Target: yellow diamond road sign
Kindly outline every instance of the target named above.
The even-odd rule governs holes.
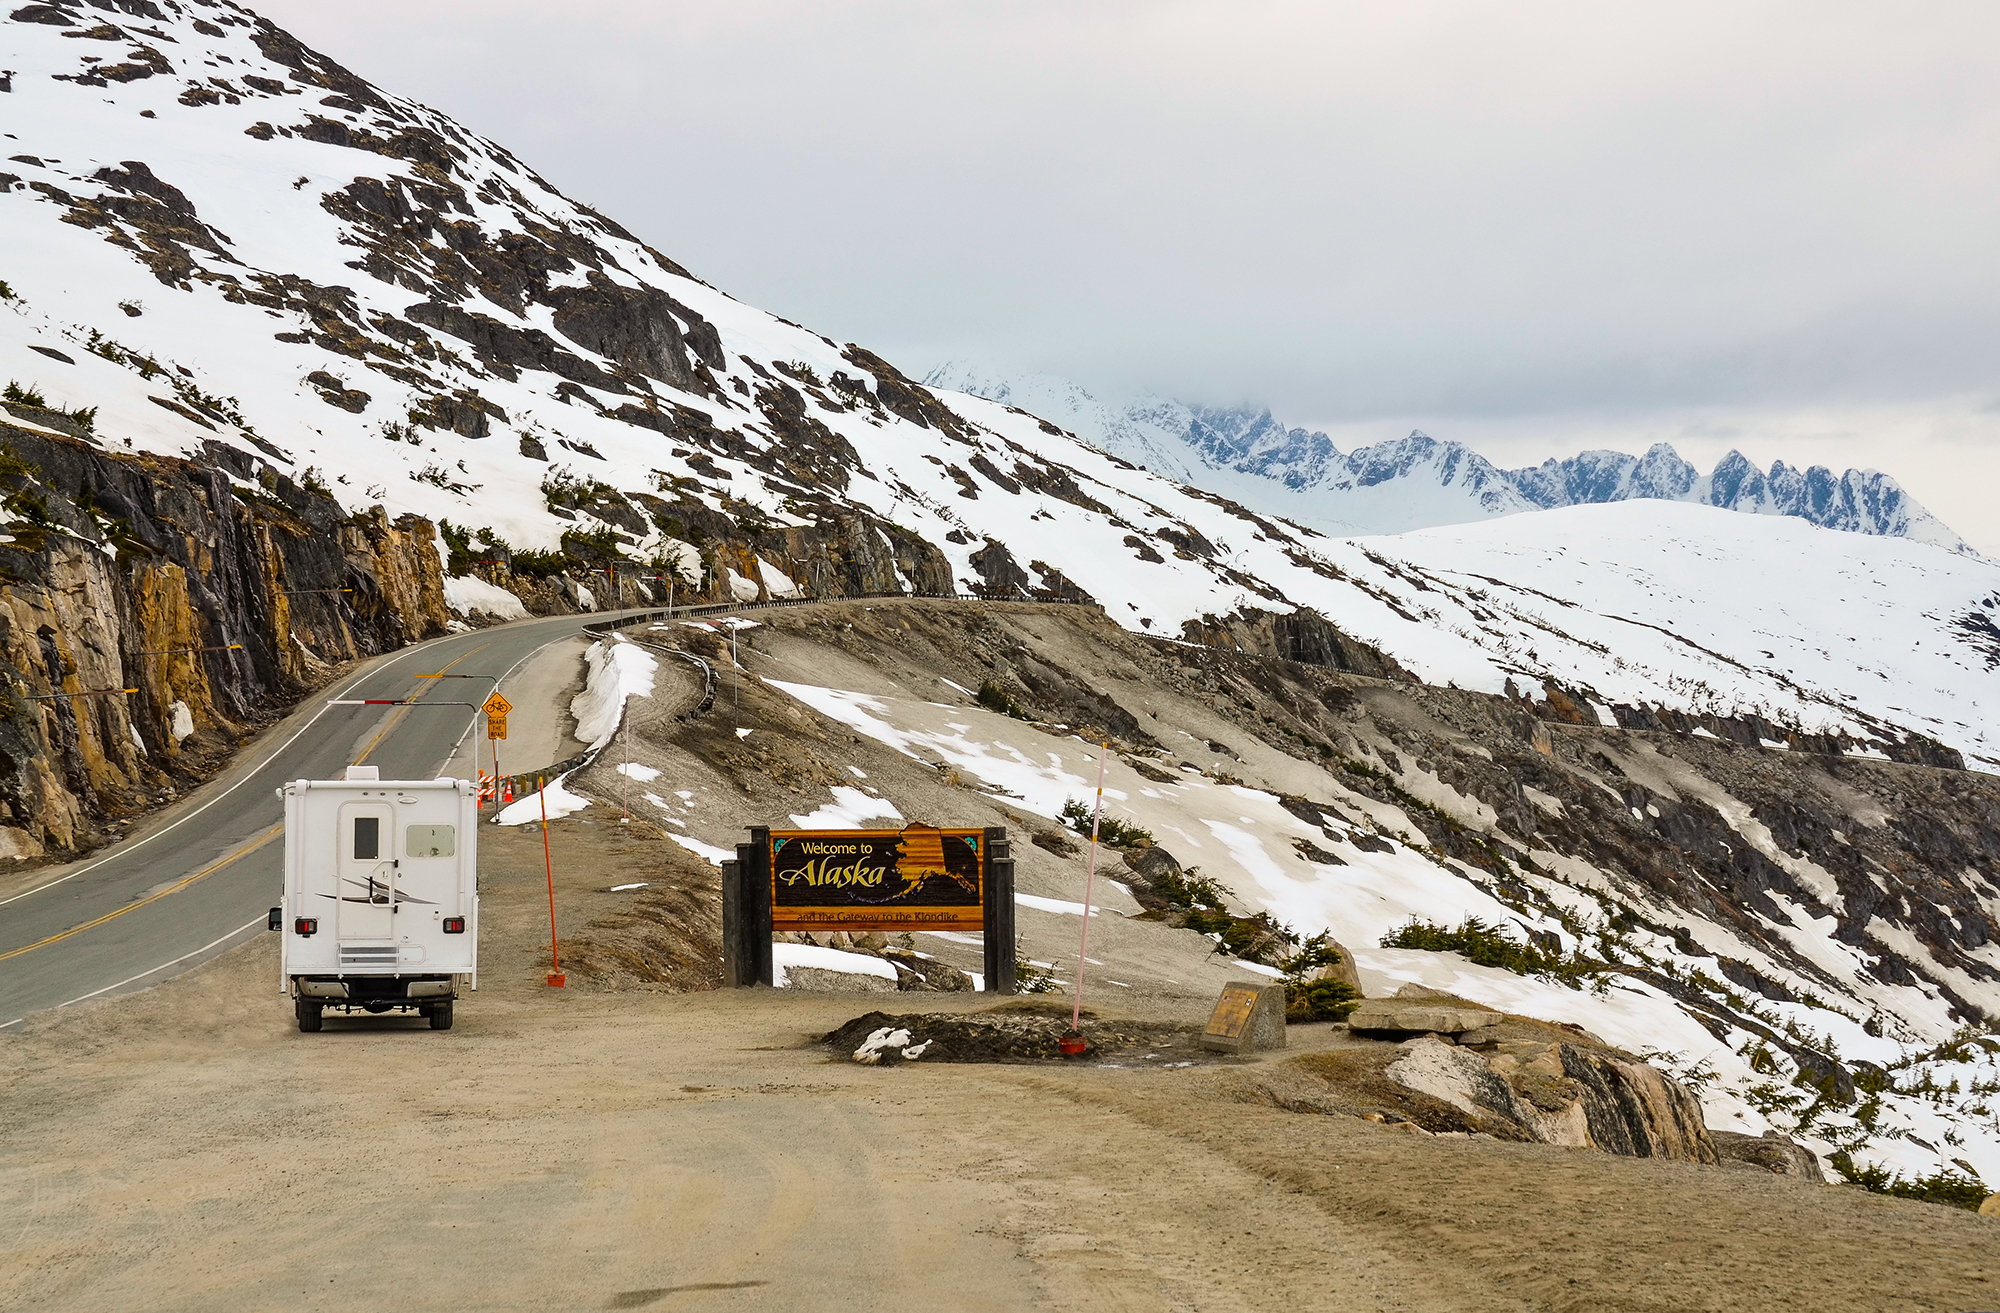
[[[488,738],[495,740],[504,740],[507,736],[507,713],[512,709],[510,703],[496,691],[481,707],[488,719]]]

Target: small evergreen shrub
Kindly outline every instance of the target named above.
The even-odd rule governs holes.
[[[1031,717],[997,684],[990,679],[982,682],[976,698],[977,703],[986,709],[1024,721],[1032,721]]]
[[[1456,930],[1413,917],[1408,923],[1380,939],[1381,947],[1459,953],[1475,964],[1503,969],[1523,976],[1536,975],[1572,983],[1593,972],[1587,963],[1511,939],[1499,926],[1489,924],[1476,917],[1466,917]]]
[[[1950,1170],[1938,1172],[1928,1177],[1905,1179],[1882,1167],[1857,1164],[1846,1150],[1831,1154],[1829,1161],[1848,1181],[1875,1193],[1951,1206],[1976,1212],[1990,1192],[1977,1176]]]
[[[1299,944],[1297,950],[1274,964],[1282,971],[1287,997],[1287,1021],[1295,1023],[1341,1020],[1353,1012],[1361,999],[1360,993],[1345,980],[1316,977],[1320,969],[1340,963],[1341,955],[1331,944],[1329,932],[1321,932]]]
[[[1288,1022],[1299,1024],[1326,1021],[1344,1020],[1359,1006],[1360,994],[1347,982],[1333,977],[1300,981],[1286,981]]]
[[[1151,831],[1121,821],[1105,812],[1097,818],[1097,837],[1100,842],[1115,847],[1125,847],[1141,844],[1150,845],[1155,841]],[[1063,823],[1082,836],[1089,837],[1092,833],[1092,810],[1079,800],[1071,799],[1065,802],[1060,814]]]
[[[47,408],[46,398],[32,385],[25,388],[10,380],[0,391],[0,400],[13,404],[41,408]]]
[[[1177,910],[1207,909],[1219,912],[1226,911],[1225,896],[1219,884],[1211,878],[1201,875],[1198,867],[1190,867],[1163,874],[1155,878],[1153,885],[1155,891]]]
[[[1063,993],[1062,987],[1049,970],[1024,959],[1018,962],[1016,973],[1016,993],[1031,994]]]

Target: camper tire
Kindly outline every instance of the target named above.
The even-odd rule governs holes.
[[[299,1030],[306,1033],[320,1032],[323,1026],[323,1005],[317,1000],[300,998],[296,1005]]]
[[[428,1012],[430,1027],[435,1030],[451,1030],[453,1023],[453,1002],[448,999],[431,1007]]]

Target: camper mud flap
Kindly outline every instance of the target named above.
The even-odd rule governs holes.
[[[335,980],[322,980],[299,978],[295,982],[300,995],[310,998],[328,999],[345,999],[349,997],[349,990],[346,982]]]
[[[449,979],[435,979],[433,980],[413,980],[408,983],[406,997],[413,999],[451,998],[454,991],[453,982]]]

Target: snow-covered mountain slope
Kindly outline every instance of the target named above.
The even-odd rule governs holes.
[[[1091,444],[1175,479],[1224,492],[1247,505],[1338,533],[1393,533],[1539,509],[1640,499],[1678,500],[1749,513],[1795,517],[1823,527],[1866,534],[1905,537],[1969,555],[1970,546],[1885,474],[1869,470],[1796,469],[1780,461],[1763,472],[1733,451],[1705,476],[1667,444],[1657,444],[1641,457],[1599,449],[1527,469],[1503,470],[1461,443],[1438,440],[1422,432],[1342,454],[1325,433],[1283,425],[1265,408],[1200,408],[1155,397],[1127,400],[1100,399],[1077,385],[1045,374],[1009,378],[959,360],[931,370],[925,383],[1016,404],[1054,419]]]
[[[1979,700],[1990,676],[1982,607],[2000,585],[1993,567],[1891,538],[1821,532],[1795,520],[1649,502],[1498,521],[1473,538],[1353,543],[1322,537],[1110,456],[1020,408],[962,393],[932,395],[862,348],[840,345],[721,294],[441,114],[383,93],[232,4],[128,0],[124,11],[31,4],[0,27],[14,90],[0,97],[11,160],[0,208],[0,272],[13,294],[0,318],[6,373],[58,406],[95,408],[99,441],[185,455],[220,441],[299,479],[324,479],[343,501],[451,521],[517,547],[610,550],[671,563],[726,597],[809,587],[820,595],[880,586],[1098,598],[1121,624],[1177,637],[1205,619],[1318,613],[1433,679],[1496,692],[1509,680],[1586,687],[1606,701],[1704,711],[1755,711],[1779,723],[1893,745],[1915,730],[1988,761],[2000,758],[2000,728]],[[1568,545],[1604,613],[1465,579],[1499,570],[1447,564],[1452,551],[1526,568],[1550,534],[1589,536]],[[1731,562],[1640,600],[1614,601],[1651,550],[1692,563]],[[1929,654],[1914,690],[1891,678],[1887,634],[1920,639]],[[1467,495],[1492,468],[1437,446],[1426,456]],[[1412,465],[1369,464],[1364,492],[1393,487]],[[1703,616],[1742,615],[1741,631],[1709,632]],[[1795,598],[1820,609],[1783,622],[1774,608]],[[1883,601],[1858,627],[1851,592]],[[1913,581],[1877,589],[1868,575]]]
[[[1488,688],[1495,672],[1517,661],[1547,671],[1566,668],[1606,706],[1682,706],[1726,716],[1759,715],[1779,725],[1871,737],[1870,724],[1910,725],[1941,741],[1960,745],[1989,768],[1999,767],[2000,671],[2000,566],[1902,540],[1871,538],[1814,527],[1794,518],[1752,520],[1710,507],[1649,501],[1582,507],[1349,543],[1391,581],[1427,586],[1400,599],[1434,644],[1429,657],[1417,655],[1418,635],[1403,635],[1386,645],[1432,681]]]

